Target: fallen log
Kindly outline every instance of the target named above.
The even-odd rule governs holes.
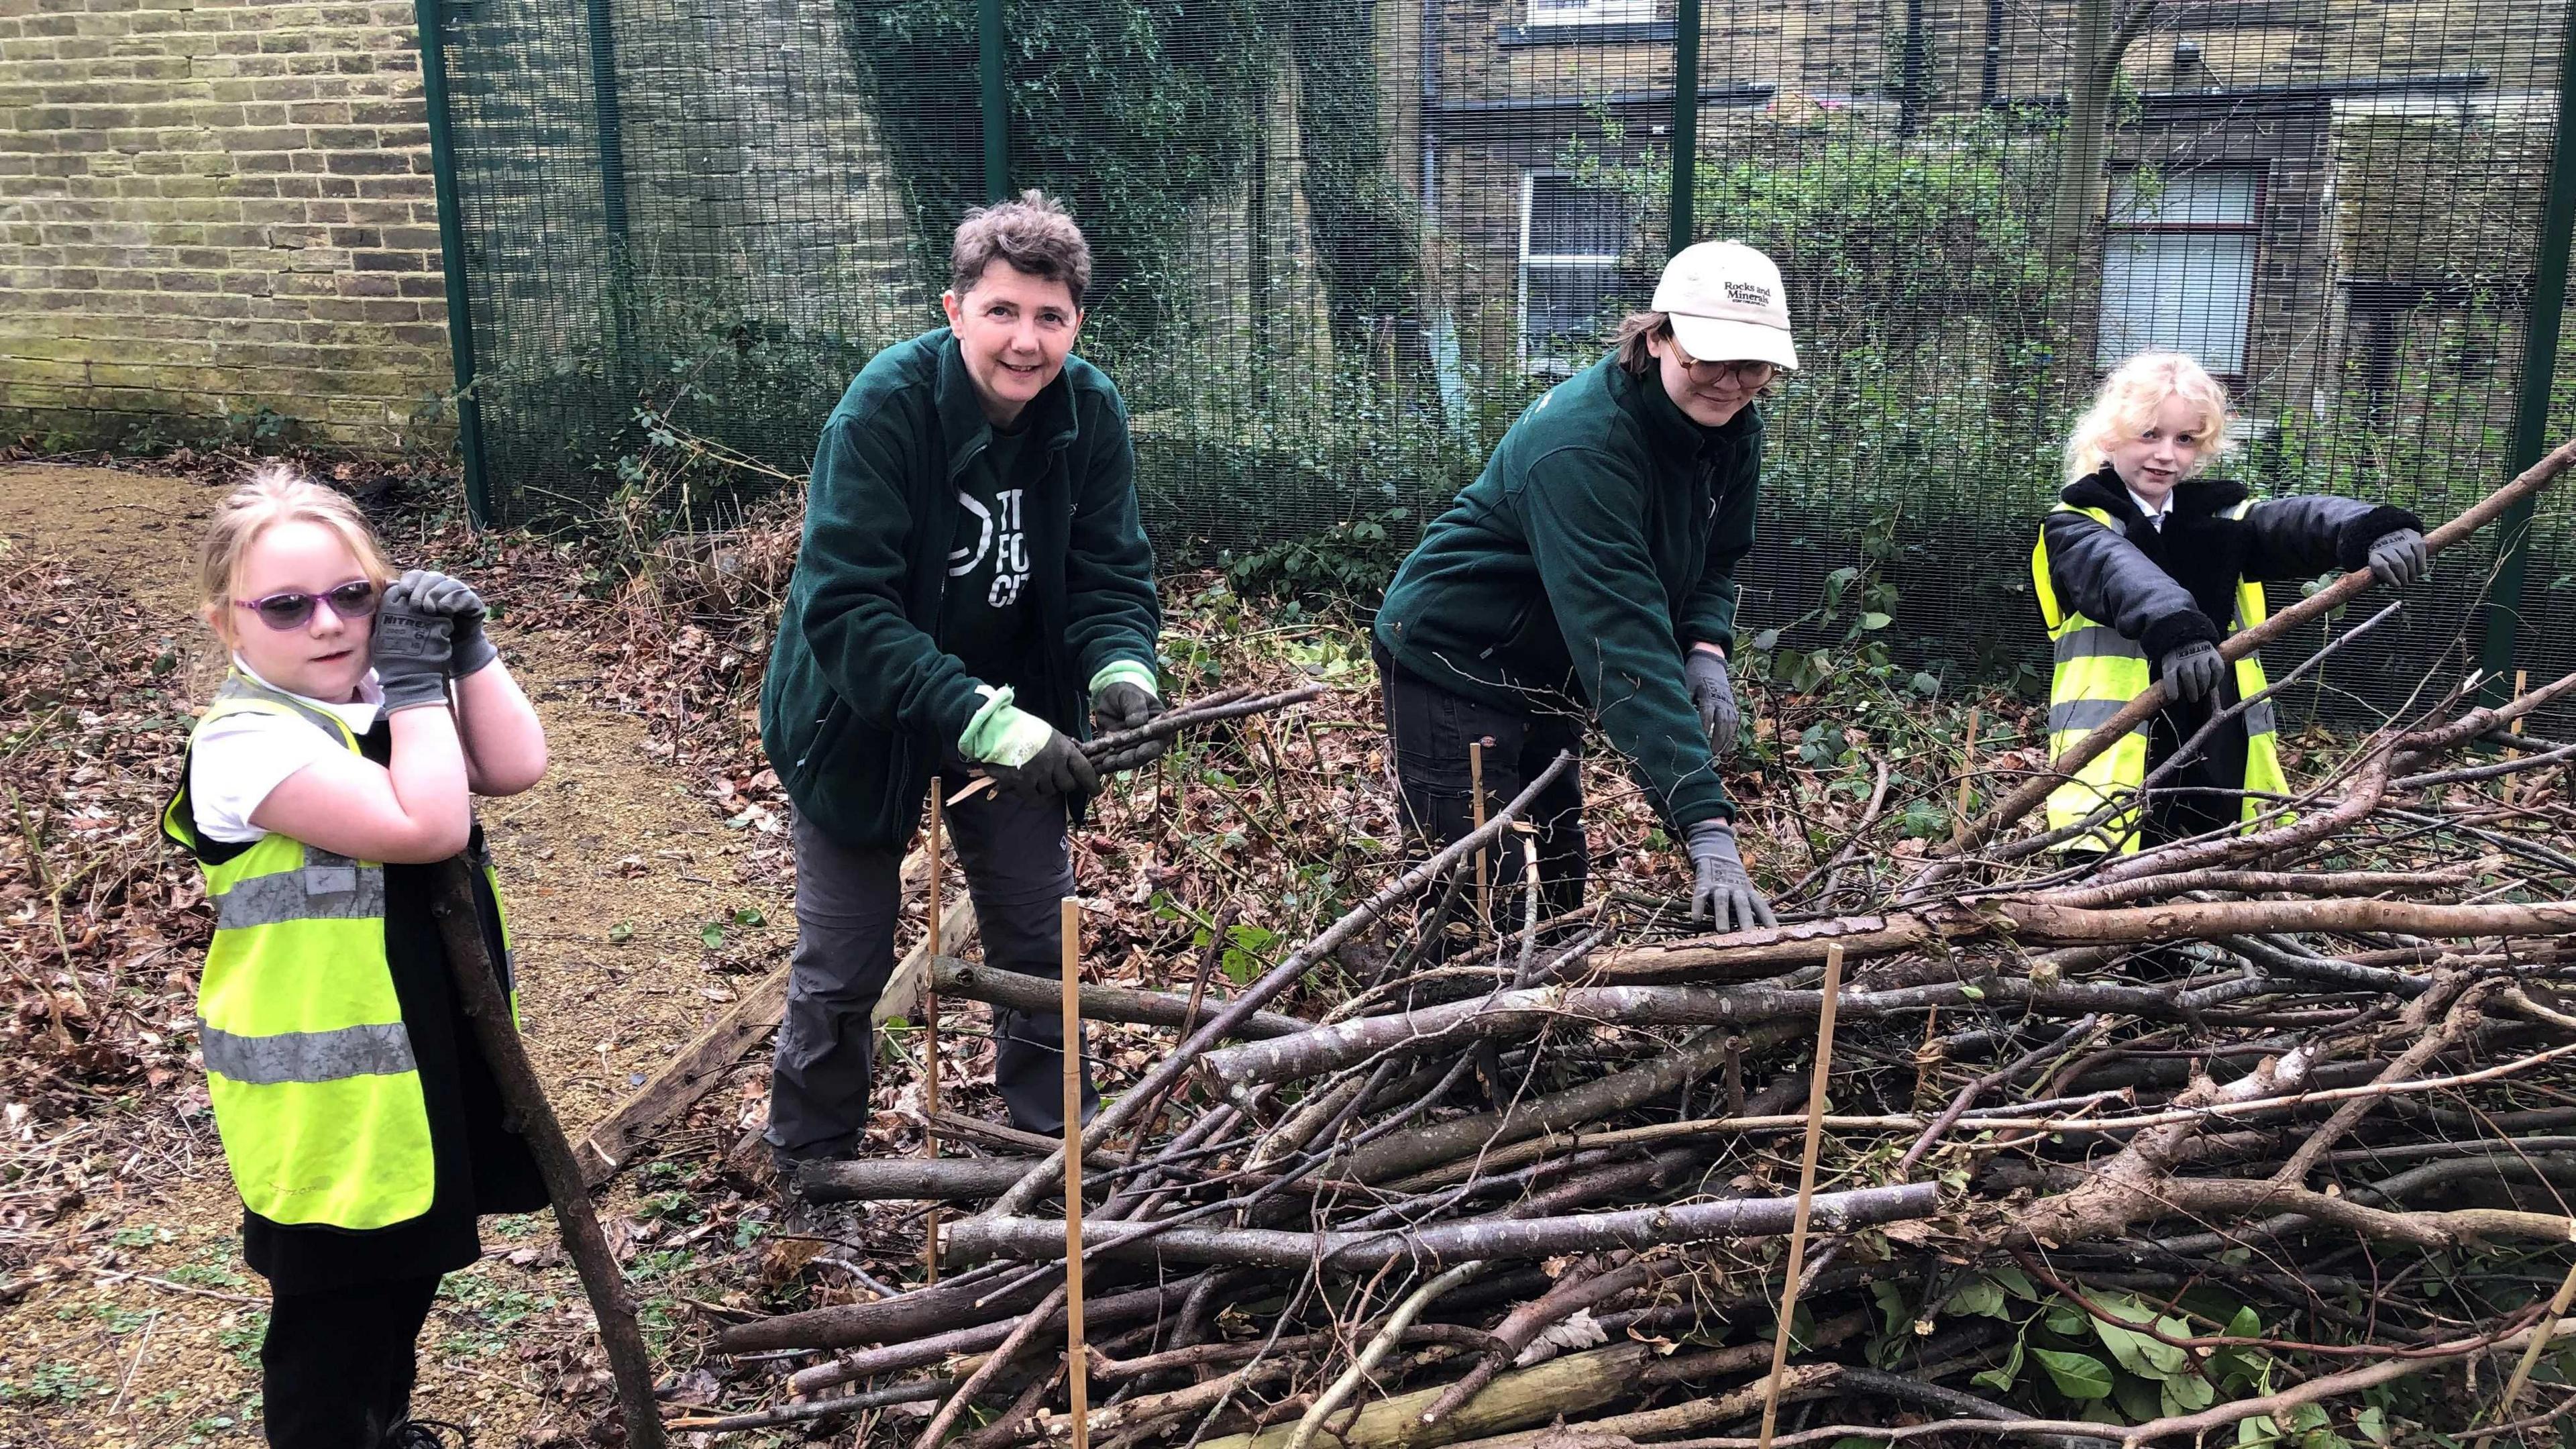
[[[1153,1223],[1085,1221],[1081,1229],[1085,1256],[1192,1264],[1231,1264],[1361,1271],[1389,1264],[1449,1265],[1473,1259],[1526,1260],[1572,1253],[1773,1236],[1789,1231],[1795,1198],[1724,1200],[1547,1218],[1453,1222],[1393,1231],[1344,1230],[1307,1233],[1260,1229],[1166,1227]],[[1820,1194],[1813,1199],[1814,1221],[1820,1231],[1833,1232],[1932,1215],[1940,1205],[1937,1184],[1911,1184]],[[1042,1219],[997,1216],[968,1219],[951,1228],[951,1250],[967,1258],[998,1256],[1038,1262],[1063,1251],[1065,1224]]]
[[[2111,909],[2076,907],[2045,896],[1997,894],[1972,898],[1959,905],[1750,930],[1677,942],[1595,952],[1583,971],[1587,982],[1633,984],[1740,979],[1823,961],[1827,944],[1841,944],[1849,957],[1891,955],[1939,941],[1962,944],[1981,939],[2009,939],[2032,946],[2141,945],[2277,932],[2379,931],[2436,937],[2549,936],[2576,934],[2576,902],[2453,904],[2363,898],[2189,902]]]
[[[995,1198],[1026,1174],[1031,1159],[1013,1158],[875,1158],[806,1162],[798,1165],[794,1187],[801,1196],[816,1203],[885,1200],[957,1201]],[[1086,1196],[1106,1187],[1104,1179],[1086,1177]]]
[[[931,963],[931,987],[941,995],[958,996],[1027,1012],[1060,1013],[1060,985],[1054,980],[942,956]],[[1180,1028],[1190,1019],[1191,1005],[1188,996],[1112,986],[1087,984],[1080,987],[1080,1009],[1083,1019]],[[1255,1012],[1237,1026],[1232,1035],[1255,1039],[1289,1035],[1310,1030],[1314,1023],[1281,1013]],[[1200,1004],[1201,1015],[1224,1005],[1223,999],[1211,997]]]
[[[1392,1052],[1426,1050],[1487,1037],[1529,1035],[1553,1023],[1628,1027],[1725,1026],[1818,1018],[1823,1004],[1822,992],[1759,985],[1729,987],[1637,986],[1529,988],[1407,1013],[1358,1019],[1300,1034],[1210,1052],[1201,1060],[1208,1072],[1233,1092],[1261,1084],[1304,1079]],[[2194,990],[2088,982],[2045,985],[2004,977],[1866,992],[1842,991],[1836,997],[1838,1014],[1862,1020],[1979,1004],[2024,1006],[2034,1012],[2067,1015],[2117,1011],[2156,1020],[2188,1020],[2224,1002],[2294,988],[2297,983],[2265,977],[2237,978]]]

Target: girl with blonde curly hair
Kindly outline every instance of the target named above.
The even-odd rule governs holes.
[[[2218,643],[2267,617],[2264,583],[2365,568],[2392,588],[2425,578],[2430,562],[2419,518],[2402,508],[2318,495],[2257,500],[2242,482],[2202,476],[2230,447],[2226,390],[2197,361],[2181,353],[2146,351],[2113,370],[2068,440],[2062,499],[2043,521],[2032,559],[2034,589],[2055,654],[2049,724],[2051,755],[2062,753],[2160,680],[2168,702],[2153,718],[2058,787],[2048,802],[2051,829],[2074,826],[2110,806],[2113,812],[2059,848],[2108,853],[2239,826],[2260,814],[2266,795],[2286,794],[2270,701],[2259,701],[2224,721],[2141,800],[2141,787],[2213,718],[2268,688],[2260,662],[2251,653],[2227,668]]]

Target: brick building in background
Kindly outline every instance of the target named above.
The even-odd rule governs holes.
[[[215,429],[293,431],[334,444],[386,449],[421,431],[414,417],[452,386],[437,222],[411,3],[313,5],[214,0],[0,0],[0,437],[111,445],[191,439]]]
[[[109,442],[180,436],[266,412],[324,441],[382,448],[419,432],[424,405],[450,389],[442,281],[411,3],[316,5],[229,0],[0,0],[0,434]],[[2503,403],[2518,365],[2518,326],[2491,324],[2526,292],[2565,7],[2512,0],[2269,0],[2168,4],[2126,51],[2093,297],[2057,300],[2105,354],[2150,342],[2195,347],[2270,415],[2355,387],[2399,410],[2436,359]],[[829,340],[818,377],[933,318],[834,0],[718,7],[621,0],[585,10],[540,0],[450,4],[454,101],[482,370],[516,440],[575,453],[632,407],[636,381],[711,332]],[[1393,180],[1425,205],[1422,322],[1447,373],[1551,371],[1583,356],[1602,312],[1639,292],[1660,221],[1569,173],[1575,154],[1627,161],[1664,141],[1673,96],[1674,0],[1375,0],[1375,70]],[[2024,166],[2048,148],[2029,118],[2063,102],[2077,0],[1706,0],[1698,86],[1701,172],[1747,160],[1789,173],[1840,137],[1895,143],[1938,168],[1953,151],[1942,125],[2011,111]],[[1204,250],[1174,380],[1251,350],[1296,367],[1330,368],[1332,343],[1319,324],[1291,74],[1282,75],[1259,165],[1202,207]],[[754,429],[783,459],[810,445],[810,418]],[[1893,266],[1836,290],[1847,311],[1886,310],[1874,289]],[[2198,299],[2179,311],[2154,297],[2187,274]],[[1147,414],[1204,399],[1137,397]],[[1731,219],[1703,208],[1701,231],[1726,235]]]

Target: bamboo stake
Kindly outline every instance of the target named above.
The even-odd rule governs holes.
[[[2495,1411],[2494,1420],[2498,1423],[2509,1422],[2515,1402],[2554,1335],[2541,1326],[2535,1326],[2530,1343],[2507,1382]],[[2571,1303],[2576,1303],[2576,1265],[2571,1265],[2569,1272],[2551,1301],[2547,1323],[2555,1323],[2567,1313]],[[2472,1449],[2488,1449],[2495,1436],[2493,1430],[2478,1437]]]
[[[2509,776],[2503,784],[2503,803],[2509,806],[2515,804],[2523,789],[2523,781]],[[2528,691],[2528,668],[2516,669],[2514,692],[2514,697],[2519,698]],[[2524,733],[2525,716],[2518,716],[2510,723],[2510,732],[2517,736]],[[2522,752],[2519,748],[2514,748],[2507,751],[2507,759],[2520,759]]]
[[[1483,786],[1483,740],[1469,741],[1469,755],[1473,828],[1481,830],[1486,822],[1486,801]],[[1476,881],[1479,923],[1483,929],[1491,931],[1492,923],[1488,853],[1480,848],[1476,856]]]
[[[926,945],[929,960],[935,964],[942,954],[942,912],[944,799],[942,779],[935,774],[930,783],[929,814],[926,848],[928,870],[927,885]],[[923,999],[925,1073],[923,1095],[926,1118],[934,1119],[940,1110],[941,1052],[938,997],[935,984],[925,984]],[[936,1284],[939,1279],[941,1208],[934,1203],[925,1217],[925,1284]],[[935,1159],[940,1155],[936,1128],[924,1125],[922,1156]]]
[[[1979,732],[1980,708],[1972,706],[1966,723],[1964,760],[1959,785],[1953,836],[1954,841],[1968,825]]]
[[[1084,1300],[1082,1248],[1082,1173],[1083,1141],[1079,999],[1080,909],[1077,900],[1068,896],[1061,904],[1062,1038],[1065,1191],[1067,1339],[1066,1364],[1072,1449],[1088,1449],[1087,1386],[1083,1322]]]
[[[1827,948],[1816,1050],[1798,1196],[1793,1218],[1788,1261],[1775,1332],[1771,1366],[1763,1387],[1763,1410],[1758,1442],[1761,1449],[1770,1449],[1776,1422],[1779,1394],[1803,1267],[1830,1073],[1837,996],[1842,975],[1843,951],[1838,943]]]

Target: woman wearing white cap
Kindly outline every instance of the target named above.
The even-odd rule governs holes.
[[[1483,472],[1431,526],[1392,582],[1374,628],[1397,775],[1416,827],[1442,842],[1466,833],[1473,814],[1467,744],[1482,740],[1486,793],[1510,799],[1561,750],[1579,747],[1585,721],[1594,718],[1688,850],[1695,874],[1694,915],[1726,931],[1773,923],[1738,854],[1717,762],[1733,751],[1740,723],[1726,661],[1734,637],[1735,568],[1753,544],[1762,415],[1751,403],[1777,372],[1797,365],[1780,273],[1765,255],[1736,242],[1689,246],[1666,265],[1650,310],[1624,320],[1608,356],[1534,401],[1503,438]],[[1534,805],[1543,889],[1553,912],[1580,905],[1587,862],[1579,782],[1569,770]]]

